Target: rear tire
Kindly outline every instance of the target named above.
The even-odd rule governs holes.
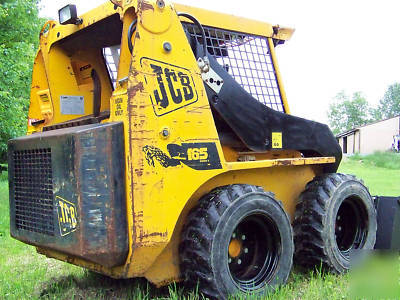
[[[201,198],[197,207],[192,210],[188,217],[182,236],[180,247],[181,269],[185,282],[192,287],[198,286],[200,291],[212,299],[227,299],[228,295],[234,295],[241,292],[260,295],[265,293],[277,286],[286,282],[292,267],[292,261],[294,248],[290,221],[281,204],[274,198],[273,194],[264,192],[262,188],[250,185],[238,184],[218,188]]]
[[[352,175],[336,174],[326,174],[316,177],[307,184],[305,191],[300,196],[296,208],[295,219],[293,223],[295,247],[295,262],[300,265],[306,267],[322,266],[329,270],[339,274],[350,269],[350,253],[355,250],[369,250],[374,248],[376,238],[377,222],[376,212],[373,201],[366,186]]]

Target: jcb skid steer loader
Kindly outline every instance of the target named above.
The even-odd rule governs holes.
[[[181,280],[198,287],[207,297],[223,299],[240,292],[263,294],[286,281],[292,268],[293,256],[299,264],[307,266],[321,265],[340,274],[350,268],[350,251],[374,248],[377,226],[377,213],[368,189],[355,177],[335,173],[341,160],[341,149],[327,126],[290,115],[274,48],[289,39],[293,30],[260,22],[158,0],[124,0],[108,2],[78,18],[75,6],[69,5],[59,11],[60,21],[47,21],[40,34],[40,47],[34,62],[27,135],[9,141],[9,165],[11,233],[16,239],[35,246],[38,252],[116,278],[144,277],[157,286]]]

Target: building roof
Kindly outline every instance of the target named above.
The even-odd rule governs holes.
[[[350,130],[345,131],[340,133],[335,136],[337,138],[348,136],[357,131],[361,128],[367,126],[371,125],[385,121],[396,118],[399,118],[400,116],[400,114],[395,116],[381,120],[376,121],[366,124],[356,127]]]
[[[336,138],[345,137],[343,136],[348,136],[359,130],[359,128],[353,128],[353,129],[340,133],[336,135]]]

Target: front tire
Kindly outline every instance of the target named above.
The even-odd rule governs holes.
[[[322,266],[329,270],[339,274],[349,270],[351,265],[350,256],[351,252],[356,250],[370,250],[374,248],[376,238],[377,222],[376,212],[373,201],[366,186],[352,175],[336,174],[327,174],[314,178],[307,186],[300,196],[296,208],[295,219],[293,223],[295,247],[295,262],[304,267]]]
[[[263,294],[277,286],[286,282],[291,270],[294,247],[290,221],[281,204],[274,198],[273,194],[264,192],[262,188],[250,185],[237,184],[218,188],[201,198],[197,207],[192,210],[188,217],[182,236],[180,247],[181,265],[181,271],[187,284],[193,286],[198,285],[200,291],[211,298],[218,299],[225,299],[229,296],[243,292],[251,294]]]

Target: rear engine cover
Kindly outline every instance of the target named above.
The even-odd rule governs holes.
[[[10,140],[8,150],[11,236],[19,240],[37,246],[51,249],[109,267],[124,264],[128,250],[125,190],[125,160],[122,122],[90,125],[54,130]]]

